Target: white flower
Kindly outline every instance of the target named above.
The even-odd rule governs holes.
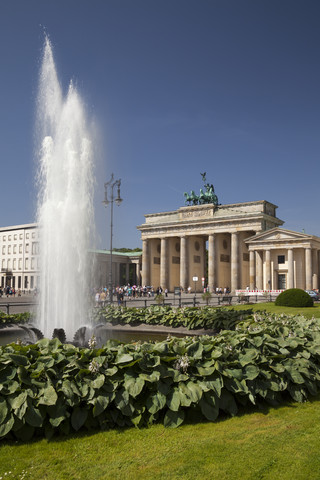
[[[90,349],[94,349],[96,347],[97,343],[95,335],[93,334],[89,340],[88,343],[88,345]]]
[[[183,370],[183,371],[185,374],[190,363],[189,359],[186,353],[184,356],[180,357],[178,357],[174,368],[177,370]]]
[[[90,373],[97,373],[99,370],[100,366],[98,362],[94,359],[90,362],[89,366],[89,370],[92,372]]]

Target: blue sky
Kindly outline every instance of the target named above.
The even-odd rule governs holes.
[[[227,204],[247,201],[268,200],[278,205],[278,216],[285,221],[284,228],[320,235],[319,213],[320,91],[320,2],[316,0],[10,0],[0,0],[0,121],[1,195],[0,226],[34,222],[36,204],[34,138],[34,123],[38,76],[45,28],[52,42],[59,78],[65,91],[71,78],[83,96],[89,116],[98,128],[96,167],[95,212],[99,236],[98,247],[105,248],[109,245],[109,211],[102,206],[104,183],[113,171],[116,178],[121,178],[123,203],[115,209],[113,246],[141,247],[140,234],[135,227],[144,222],[144,214],[174,210],[184,205],[183,192],[202,188],[201,172],[207,171],[207,180],[214,185],[220,203]]]

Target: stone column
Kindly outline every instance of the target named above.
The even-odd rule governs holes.
[[[257,286],[258,290],[262,290],[263,288],[263,258],[262,251],[256,251],[256,288]]]
[[[142,286],[146,285],[146,286],[150,284],[150,263],[149,240],[147,239],[143,239],[142,242]]]
[[[168,258],[167,247],[168,242],[167,238],[161,238],[161,247],[160,268],[160,286],[161,286],[163,290],[168,287],[167,282],[168,274],[167,276],[168,268],[168,261],[167,256]]]
[[[315,249],[313,249],[312,252],[312,266],[313,270],[312,281],[312,288],[314,289],[318,289],[318,277],[319,273],[318,264],[318,251]]]
[[[249,286],[250,290],[254,290],[254,289],[256,285],[256,280],[255,275],[256,277],[255,260],[255,252],[250,250],[249,253],[249,281],[250,285]]]
[[[305,250],[305,272],[306,284],[306,288],[307,290],[311,290],[312,288],[312,251],[310,247],[307,247]]]
[[[187,255],[187,238],[186,236],[182,236],[180,240],[180,285],[183,289],[185,291],[188,287],[188,275],[187,266],[188,262]]]
[[[135,265],[136,269],[136,285],[140,285],[141,278],[140,277],[140,264],[138,260],[138,263]]]
[[[215,287],[217,287],[216,268],[216,247],[215,242],[216,238],[216,234],[210,234],[208,238],[208,282],[209,290],[211,293],[215,293]]]
[[[265,270],[266,274],[265,281],[265,288],[266,290],[270,290],[271,288],[271,259],[270,250],[266,250],[265,253]]]
[[[238,232],[235,232],[231,234],[231,291],[233,292],[237,289],[239,288],[239,241]]]
[[[294,268],[293,253],[293,249],[291,248],[292,249],[288,249],[288,283],[287,288],[294,288]]]

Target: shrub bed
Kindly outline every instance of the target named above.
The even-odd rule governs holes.
[[[157,422],[163,422],[166,427],[177,427],[187,419],[194,417],[214,421],[221,414],[235,415],[241,405],[258,405],[265,402],[274,405],[290,399],[301,402],[318,393],[320,386],[320,329],[317,320],[298,317],[256,315],[237,326],[235,331],[223,331],[216,336],[189,337],[184,339],[170,338],[162,342],[120,344],[111,340],[101,349],[80,349],[70,345],[63,345],[56,339],[52,340],[44,339],[31,346],[11,344],[0,348],[0,437],[27,440],[37,434],[50,438],[54,433],[66,434],[84,428],[104,429],[128,426],[142,427]]]
[[[222,308],[216,308],[208,306],[204,307],[188,307],[175,309],[169,306],[153,306],[148,308],[118,307],[107,306],[106,308],[99,309],[94,316],[94,322],[109,322],[113,324],[130,325],[137,325],[142,323],[150,325],[158,325],[169,326],[175,328],[180,327],[184,327],[190,330],[199,329],[209,329],[217,332],[224,329],[234,329],[237,324],[252,314],[253,309],[242,310],[238,310]]]
[[[1,325],[14,324],[23,324],[29,322],[33,317],[31,313],[30,312],[26,312],[17,314],[9,314],[9,315],[1,311],[0,310],[0,327],[2,326]]]

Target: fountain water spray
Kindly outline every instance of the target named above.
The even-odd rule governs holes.
[[[40,238],[40,288],[38,318],[38,325],[45,336],[51,336],[54,328],[63,328],[69,341],[80,326],[88,323],[88,301],[91,279],[90,264],[88,254],[94,231],[93,192],[93,164],[92,143],[83,103],[72,81],[64,98],[57,75],[50,41],[46,37],[40,74],[37,113],[37,127],[39,160],[38,175],[39,194],[38,199],[38,219]]]

